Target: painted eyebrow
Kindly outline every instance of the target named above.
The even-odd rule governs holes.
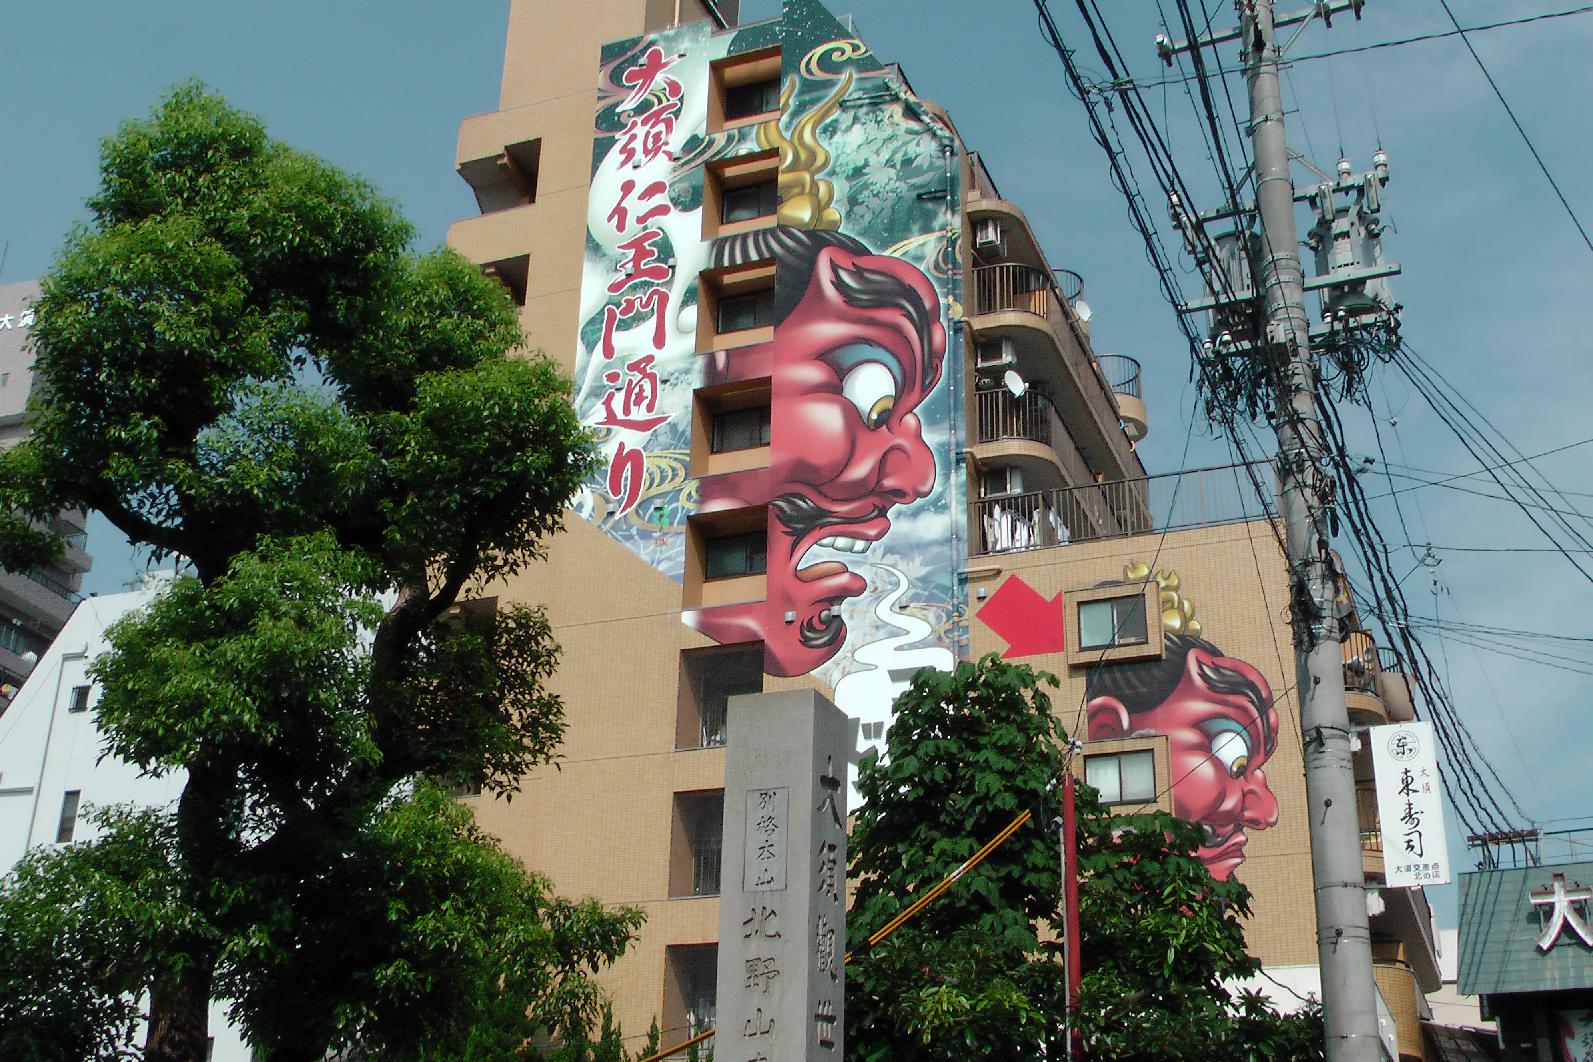
[[[1264,746],[1269,755],[1275,750],[1276,736],[1271,727],[1267,713],[1272,701],[1265,696],[1254,680],[1238,670],[1214,663],[1198,662],[1197,668],[1208,689],[1217,694],[1242,696],[1249,702],[1256,715],[1261,730]]]
[[[934,380],[934,359],[931,342],[931,331],[934,321],[919,292],[905,281],[889,273],[860,266],[849,270],[836,263],[832,268],[832,278],[837,291],[848,305],[860,309],[895,309],[906,317],[918,340],[922,359],[920,386],[926,392]]]
[[[844,377],[849,370],[860,364],[867,362],[882,364],[891,374],[899,391],[903,386],[904,369],[898,356],[887,348],[871,343],[859,342],[846,344],[823,355],[824,359],[830,361],[838,376]]]

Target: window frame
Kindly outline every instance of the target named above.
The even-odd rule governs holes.
[[[59,844],[70,843],[75,839],[75,832],[81,808],[82,790],[65,790],[63,796],[55,843]]]
[[[1160,794],[1158,789],[1155,750],[1150,748],[1085,753],[1085,783],[1097,790],[1102,804],[1108,806],[1132,804],[1141,806],[1155,804]],[[1130,794],[1124,792],[1123,762],[1131,757],[1138,763],[1143,759],[1149,766],[1149,780],[1147,789]],[[1115,768],[1117,787],[1117,796],[1111,799],[1091,776],[1092,765],[1099,769],[1109,765]]]
[[[1165,649],[1158,584],[1152,579],[1141,583],[1110,582],[1065,592],[1065,650],[1069,667],[1078,668],[1094,667],[1106,664],[1161,659]],[[1109,646],[1083,647],[1079,608],[1085,605],[1109,599],[1130,597],[1136,594],[1142,597],[1146,625],[1145,638],[1139,641],[1121,641]]]
[[[79,714],[87,711],[92,690],[92,684],[80,684],[73,687],[67,710],[69,714]]]
[[[773,328],[775,312],[775,289],[772,285],[722,294],[715,301],[715,335],[730,336],[763,328]],[[748,324],[727,324],[727,310],[744,306],[751,307],[753,317]]]
[[[755,529],[747,531],[731,533],[705,539],[703,561],[703,582],[767,575],[767,529]],[[739,570],[714,573],[714,560],[720,551],[731,548],[732,542],[743,547],[746,566]],[[761,558],[761,562],[754,567],[754,558]]]
[[[766,447],[771,444],[772,409],[768,403],[717,411],[711,414],[709,428],[709,454],[731,453]],[[745,419],[753,415],[758,417],[757,430],[753,435],[754,441],[731,445],[725,440],[726,424],[736,418]]]
[[[1143,595],[1133,593],[1080,602],[1076,606],[1078,641],[1080,650],[1094,651],[1142,645],[1149,639],[1149,622]],[[1103,608],[1108,612],[1111,633],[1106,641],[1085,642],[1085,613],[1087,609],[1094,611]],[[1126,632],[1125,620],[1138,613],[1137,632],[1131,635]]]
[[[719,225],[724,226],[740,225],[777,216],[779,202],[777,177],[770,176],[746,183],[722,188],[719,194]],[[757,193],[756,212],[742,216],[731,216],[733,202],[746,197],[750,193]]]

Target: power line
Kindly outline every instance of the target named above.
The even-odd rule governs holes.
[[[1522,457],[1466,473],[1452,474],[1384,460],[1384,464],[1414,472],[1445,477],[1437,481],[1429,481],[1424,485],[1439,485],[1455,480],[1477,477],[1488,472],[1511,467],[1593,443],[1593,438],[1587,438],[1535,454]],[[1416,488],[1401,488],[1403,489],[1390,491],[1388,495],[1375,495],[1367,500],[1372,500]],[[1414,475],[1400,477],[1414,479]]]
[[[1567,17],[1593,13],[1593,5],[1585,5],[1571,9],[1485,23],[1453,30],[1441,31],[1290,57],[1280,60],[1280,69],[1286,69],[1300,63],[1331,59],[1338,56],[1364,53],[1422,43]],[[1149,80],[1128,79],[1141,88],[1150,88],[1183,83],[1194,80],[1198,74],[1180,74]],[[1243,68],[1218,66],[1208,73],[1222,75],[1243,73]],[[1111,83],[1091,86],[1098,91],[1112,91],[1126,86],[1121,80]]]
[[[1437,0],[1455,27],[1457,32],[1520,135],[1527,148],[1564,208],[1589,250],[1593,252],[1593,239],[1589,235],[1507,100],[1470,40],[1466,31],[1460,25],[1446,0]]]

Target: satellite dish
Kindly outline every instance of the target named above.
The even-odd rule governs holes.
[[[1016,398],[1022,398],[1026,393],[1029,386],[1026,380],[1015,370],[1007,370],[1004,374],[1003,379],[1004,387]]]
[[[1073,308],[1078,319],[1082,322],[1087,324],[1091,319],[1093,312],[1081,294],[1073,303]]]

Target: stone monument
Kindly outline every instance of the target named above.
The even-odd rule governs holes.
[[[728,703],[715,1050],[719,1062],[838,1062],[843,1057],[847,782],[848,755],[855,746],[856,723],[815,690],[797,690],[732,697]]]

